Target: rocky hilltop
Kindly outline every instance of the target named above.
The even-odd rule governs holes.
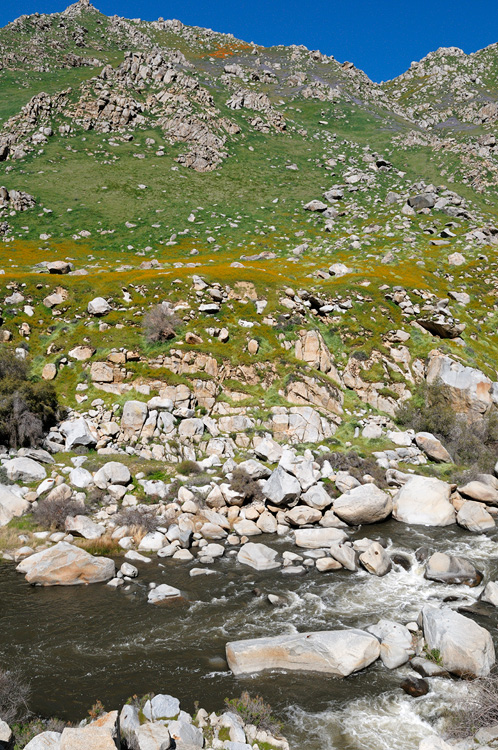
[[[324,672],[344,677],[379,660],[388,671],[411,665],[425,677],[487,676],[495,661],[492,636],[467,615],[498,605],[497,583],[451,547],[455,539],[494,538],[498,503],[498,263],[497,187],[498,45],[467,55],[457,48],[440,48],[391,81],[377,85],[353,65],[301,46],[267,48],[173,20],[144,21],[105,16],[84,0],[57,14],[22,16],[0,30],[0,480],[0,543],[6,563],[15,562],[29,583],[47,586],[105,582],[117,591],[133,589],[141,566],[158,557],[189,568],[191,577],[208,574],[226,557],[234,565],[285,576],[395,576],[410,566],[409,556],[395,552],[377,524],[396,522],[402,527],[453,528],[446,550],[412,547],[436,607],[421,601],[417,621],[365,623],[365,630],[331,628],[302,634],[306,647],[284,634],[260,639],[227,639],[226,656],[233,675],[276,669]],[[441,583],[478,587],[463,615],[436,589]],[[145,603],[158,606],[184,597],[178,587],[151,582]],[[203,739],[212,748],[251,747],[231,740]],[[113,712],[108,744],[117,742]],[[272,592],[268,603],[279,607],[283,600]],[[64,748],[64,733],[49,746]]]

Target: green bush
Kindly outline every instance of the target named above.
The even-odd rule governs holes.
[[[56,718],[45,719],[35,718],[24,723],[14,724],[12,729],[15,739],[14,750],[21,750],[35,737],[43,732],[57,732],[61,733],[65,727],[70,725]]]
[[[56,393],[52,384],[44,382],[35,382],[28,379],[28,367],[25,361],[19,360],[9,352],[5,351],[0,356],[0,442],[11,448],[28,447],[35,447],[41,444],[45,434],[57,421],[59,408]]]
[[[225,698],[225,703],[228,710],[239,714],[245,724],[252,724],[258,728],[273,734],[279,734],[282,729],[282,725],[272,714],[272,709],[270,705],[264,702],[263,698],[257,695],[253,697],[245,690],[239,698],[229,699]]]

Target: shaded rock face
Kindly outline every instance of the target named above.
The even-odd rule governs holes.
[[[439,651],[444,668],[455,675],[479,677],[488,675],[495,662],[495,652],[491,636],[489,632],[470,619],[446,607],[440,609],[427,605],[421,612],[425,640],[430,651],[435,650]]]
[[[95,557],[83,550],[66,542],[60,542],[52,547],[32,555],[18,565],[16,570],[25,574],[26,579],[29,583],[46,586],[61,585],[63,586],[102,582],[111,579],[115,573],[115,565],[113,560],[103,557]]]
[[[253,673],[271,669],[281,669],[295,671],[315,671],[345,677],[372,664],[380,656],[380,643],[374,636],[360,630],[344,630],[342,631],[325,631],[238,641],[227,644],[226,649],[227,658],[230,668],[235,675]]]

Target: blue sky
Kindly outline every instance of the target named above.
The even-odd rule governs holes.
[[[233,33],[236,37],[266,45],[296,43],[334,55],[339,61],[350,60],[376,81],[387,80],[405,71],[411,63],[440,46],[459,46],[466,52],[471,52],[498,41],[498,0],[324,0],[315,0],[309,4],[300,0],[252,0],[248,2],[233,0],[144,0],[138,3],[131,0],[94,0],[94,4],[104,13],[154,20],[158,17],[177,18],[185,23]],[[61,11],[67,3],[62,0],[19,0],[14,3],[0,5],[0,26],[21,14]]]

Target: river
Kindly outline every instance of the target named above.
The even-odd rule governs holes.
[[[409,667],[388,671],[380,661],[366,671],[343,680],[318,674],[274,673],[234,678],[224,662],[226,641],[292,632],[366,626],[384,617],[405,623],[416,618],[424,603],[458,596],[452,607],[474,602],[482,589],[426,581],[414,551],[423,546],[466,556],[485,574],[484,583],[498,575],[498,532],[476,536],[455,526],[438,529],[411,527],[392,521],[358,530],[354,536],[387,539],[389,552],[403,553],[412,565],[408,571],[397,565],[383,578],[345,571],[322,574],[314,570],[303,576],[288,576],[277,570],[258,573],[227,556],[210,565],[215,574],[191,578],[188,571],[196,564],[153,558],[150,564],[137,563],[141,574],[134,584],[115,590],[105,585],[42,588],[29,586],[11,563],[0,563],[1,640],[0,663],[5,669],[18,664],[32,685],[31,710],[76,722],[85,716],[89,707],[99,698],[107,709],[118,708],[132,694],[167,692],[179,698],[185,710],[193,711],[196,699],[209,711],[222,709],[224,697],[236,697],[244,690],[262,695],[282,720],[293,750],[414,750],[421,738],[443,726],[444,718],[465,696],[466,684],[457,680],[432,679],[430,694],[413,700],[398,687]],[[153,606],[146,602],[148,582],[167,583],[183,590],[186,602],[167,606]],[[475,618],[496,637],[497,611],[488,604],[489,616]],[[268,537],[256,538],[281,550],[296,550],[291,540]],[[269,592],[285,597],[286,605],[272,607],[265,596]]]

